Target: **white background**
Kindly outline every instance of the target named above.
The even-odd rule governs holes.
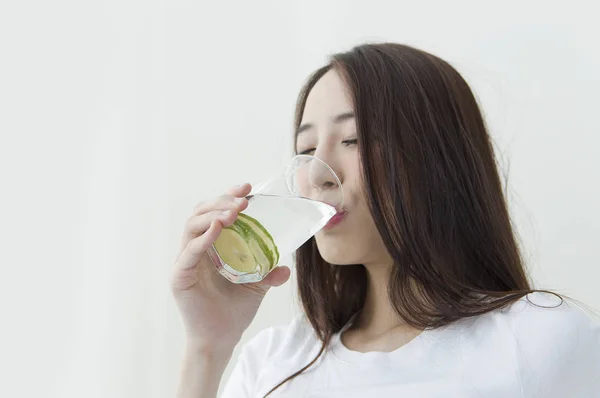
[[[480,99],[508,178],[511,209],[525,248],[525,256],[537,287],[556,289],[600,310],[600,209],[600,76],[599,30],[594,1],[371,1],[185,1],[181,0],[31,1],[1,0],[0,5],[0,235],[0,296],[0,397],[128,397],[161,398],[174,396],[183,341],[181,325],[168,289],[168,275],[183,223],[197,201],[216,195],[232,184],[257,181],[291,156],[291,129],[294,100],[304,78],[326,60],[326,55],[365,41],[397,41],[423,48],[450,61],[465,75]],[[287,322],[296,310],[293,282],[270,292],[245,339],[266,326]]]

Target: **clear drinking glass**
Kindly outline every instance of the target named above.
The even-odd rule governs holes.
[[[327,224],[343,205],[343,196],[342,187],[339,179],[331,167],[318,158],[308,155],[296,155],[283,171],[255,186],[248,198],[249,204],[246,210],[241,213],[233,226],[224,229],[208,252],[211,259],[220,273],[234,283],[258,282],[277,266],[281,257],[291,254]]]

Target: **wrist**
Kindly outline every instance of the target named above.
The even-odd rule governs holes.
[[[237,344],[238,343],[220,342],[210,342],[188,338],[185,349],[186,355],[188,357],[201,357],[213,359],[225,358],[228,360],[231,356]]]
[[[183,359],[180,385],[177,398],[216,397],[219,385],[223,374],[228,364],[235,346],[219,345],[218,346],[205,344],[194,340],[188,340],[185,349],[185,355]]]

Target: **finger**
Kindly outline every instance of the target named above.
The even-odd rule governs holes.
[[[290,267],[284,266],[278,266],[269,273],[266,278],[262,280],[261,284],[262,283],[270,287],[277,287],[282,285],[289,280],[291,273]]]
[[[216,220],[220,221],[223,226],[229,226],[233,224],[237,218],[238,212],[231,210],[227,210],[223,211],[219,210],[215,210],[200,215],[194,216],[187,221],[185,228],[185,236],[189,236],[189,240],[206,232],[209,228],[212,222]]]
[[[238,198],[245,197],[251,192],[252,187],[249,183],[245,183],[230,188],[227,192],[227,194]]]
[[[190,218],[186,224],[183,235],[181,240],[180,251],[184,250],[191,240],[205,233],[209,228],[213,221],[219,221],[222,227],[228,227],[234,224],[234,223],[238,217],[238,212],[231,210],[224,211],[214,211]]]
[[[248,203],[247,199],[244,197],[236,197],[232,195],[222,195],[208,201],[202,202],[195,207],[194,211],[194,215],[200,215],[212,211],[219,210],[223,211],[228,210],[234,210],[238,212],[243,211],[247,207]]]
[[[222,229],[222,225],[218,220],[213,220],[210,226],[204,234],[189,241],[176,263],[177,268],[186,270],[194,267],[209,248],[217,239]]]

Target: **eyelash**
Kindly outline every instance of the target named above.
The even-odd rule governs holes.
[[[343,144],[346,146],[354,145],[357,144],[358,140],[359,139],[348,139],[350,140],[346,140],[342,141],[342,145]],[[299,153],[301,155],[307,155],[315,151],[315,148],[311,148],[309,149],[308,149]]]

